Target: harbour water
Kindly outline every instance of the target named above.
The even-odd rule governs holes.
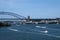
[[[60,40],[60,24],[27,24],[23,25],[14,25],[10,27],[6,27],[0,28],[0,40]]]

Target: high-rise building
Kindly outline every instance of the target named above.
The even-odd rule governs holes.
[[[29,23],[30,19],[30,16],[28,16],[27,20]]]

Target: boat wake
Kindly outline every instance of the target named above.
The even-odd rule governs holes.
[[[45,26],[36,26],[34,27],[39,28],[51,30],[60,31],[60,29],[48,28]]]
[[[35,34],[39,35],[43,35],[53,37],[60,38],[60,36],[50,34],[46,34],[48,33],[47,29],[46,31],[40,31],[40,33],[36,32],[32,32],[26,31],[17,30],[17,29],[8,28],[9,30],[18,32],[27,33]],[[33,29],[32,31],[34,31]],[[35,31],[36,31],[36,30],[35,29]]]
[[[19,32],[17,31],[19,30],[15,29],[7,28],[10,30],[15,31]]]
[[[37,28],[47,28],[44,26],[34,26]]]

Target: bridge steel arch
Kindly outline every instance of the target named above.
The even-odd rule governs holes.
[[[19,15],[15,13],[9,12],[0,12],[0,15],[9,15],[17,18],[18,19],[22,20],[26,19],[26,17]]]

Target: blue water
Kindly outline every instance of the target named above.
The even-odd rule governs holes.
[[[60,40],[60,24],[27,24],[23,25],[14,25],[10,27],[8,27],[0,28],[0,40]],[[47,32],[44,31],[48,30],[47,31]],[[38,26],[38,27],[37,28],[37,26]],[[43,29],[43,27],[44,27],[44,28]]]

